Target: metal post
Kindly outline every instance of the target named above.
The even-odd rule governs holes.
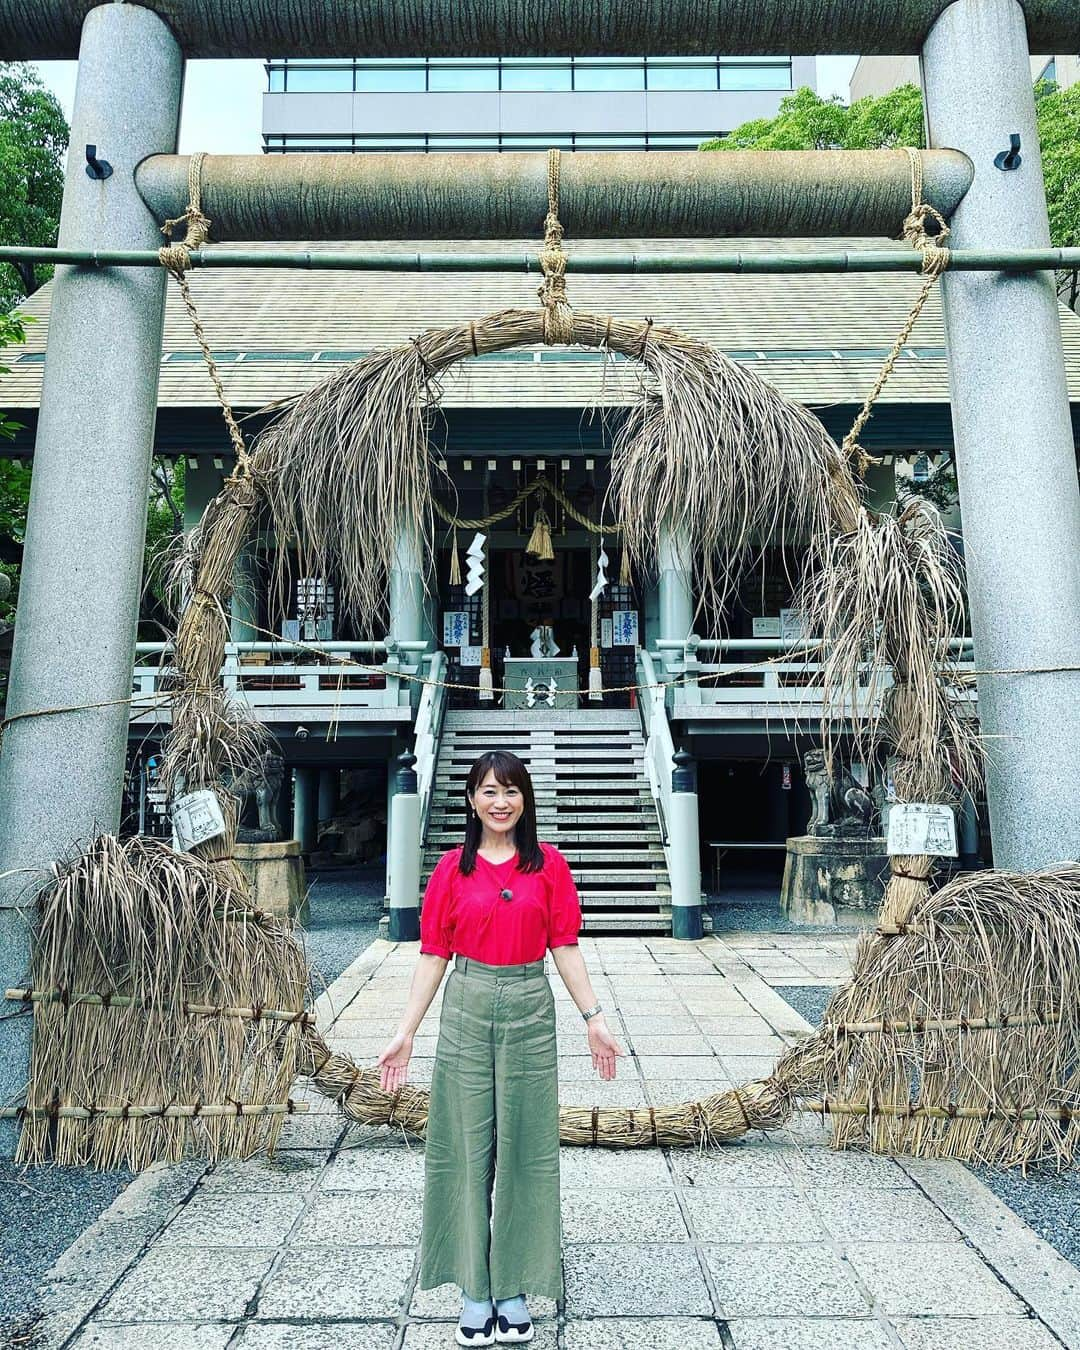
[[[48,865],[119,822],[144,543],[148,485],[155,421],[165,279],[162,272],[58,269],[55,278],[7,710],[9,720],[0,757],[0,974],[3,986],[23,983],[28,959],[27,916],[17,908]],[[134,168],[146,155],[175,149],[182,82],[182,54],[166,23],[142,6],[105,4],[87,14],[83,30],[59,236],[62,246],[157,247],[159,228],[134,188]],[[23,1090],[28,1056],[29,1021],[11,1017],[0,1021],[0,1104],[7,1104]],[[86,145],[112,167],[107,178],[91,178],[87,172]],[[1,1123],[0,1155],[14,1147],[14,1128]],[[77,709],[41,716],[21,715],[53,709]]]
[[[317,768],[309,766],[298,766],[294,770],[293,837],[300,842],[300,850],[303,855],[309,855],[314,851],[317,839],[317,823],[319,772]]]
[[[672,896],[672,937],[682,939],[695,940],[703,936],[698,796],[695,788],[692,756],[683,749],[673,755],[675,767],[672,773],[672,789],[670,802],[669,835],[670,873]]]
[[[398,641],[419,641],[425,638],[425,594],[422,576],[423,562],[420,539],[415,528],[405,521],[397,533],[396,563],[390,574],[390,635]]]
[[[1080,719],[1080,507],[1059,320],[1052,273],[945,273],[943,291],[955,441],[976,660],[981,670],[1022,672],[979,677],[979,715],[989,754],[988,798],[995,864],[1010,869],[1031,869],[1080,856],[1080,820],[1074,788]],[[975,163],[974,182],[952,219],[956,247],[1045,246],[1049,232],[1023,8],[1014,0],[953,0],[932,27],[921,56],[930,144],[961,148]],[[1018,168],[1001,164],[1013,134],[1021,137]]]
[[[660,638],[681,641],[692,632],[693,616],[692,574],[691,563],[686,553],[684,541],[665,528],[661,534],[658,554],[660,625]]]
[[[320,824],[332,819],[337,808],[339,797],[339,771],[335,768],[324,768],[319,770],[318,793],[318,820]]]
[[[421,867],[420,800],[415,769],[416,756],[407,750],[397,758],[396,792],[393,799],[387,857],[389,908],[388,938],[392,941],[417,941],[419,937],[419,886]]]

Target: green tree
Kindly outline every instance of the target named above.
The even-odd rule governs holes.
[[[847,106],[838,97],[824,98],[804,87],[784,98],[775,117],[747,122],[725,135],[702,143],[701,150],[733,151],[751,149],[866,149],[925,145],[921,90],[909,83],[879,97],[867,96]],[[1080,246],[1080,83],[1062,91],[1051,82],[1041,81],[1035,87],[1037,121],[1041,146],[1052,242],[1055,247]],[[1059,279],[1064,297],[1075,308],[1078,288],[1076,271]]]
[[[30,469],[19,463],[0,456],[0,572],[10,579],[10,584],[0,584],[0,632],[13,613],[17,593],[18,571],[26,520],[26,511],[29,495]],[[17,314],[0,314],[0,349],[12,343],[22,342],[25,338],[24,317]],[[0,413],[0,439],[12,440],[23,425]],[[8,368],[0,363],[0,375],[8,373]]]
[[[17,63],[0,63],[0,245],[22,244],[49,247],[56,243],[64,176],[64,159],[70,131],[57,100],[46,90],[34,69]],[[21,263],[0,266],[0,311],[6,313],[51,276],[51,268]]]

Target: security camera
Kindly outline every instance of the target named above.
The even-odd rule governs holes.
[[[307,727],[303,725],[298,725],[295,730],[294,736],[298,739],[307,739],[309,735],[309,731]]]

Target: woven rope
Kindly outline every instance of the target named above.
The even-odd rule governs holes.
[[[484,529],[514,514],[525,499],[535,492],[545,492],[559,502],[569,516],[587,530],[595,534],[619,533],[622,527],[617,524],[598,524],[576,510],[568,496],[556,484],[552,483],[544,476],[540,476],[519,489],[506,508],[484,517],[466,518],[457,516],[436,499],[432,499],[435,511],[446,523],[462,529]]]
[[[171,239],[174,229],[186,221],[186,232],[183,240],[171,242],[159,249],[159,260],[176,280],[195,336],[199,345],[227,427],[236,459],[236,469],[227,481],[236,481],[251,474],[251,461],[241,432],[235,419],[191,293],[186,274],[190,267],[191,253],[201,248],[208,238],[211,222],[201,209],[202,167],[207,156],[203,151],[190,156],[188,177],[189,203],[182,216],[164,221],[160,231]]]
[[[923,284],[906,322],[897,338],[841,447],[858,476],[863,478],[868,467],[876,462],[858,442],[875,404],[912,332],[934,285],[949,263],[950,251],[940,244],[950,233],[949,227],[937,209],[922,200],[923,180],[921,151],[912,147],[904,147],[909,158],[911,170],[911,209],[903,222],[902,235],[909,244],[921,252]],[[926,228],[928,221],[933,221],[936,227],[935,234],[929,235]]]
[[[548,152],[548,210],[544,223],[544,245],[539,257],[544,280],[537,292],[544,308],[544,341],[546,345],[570,344],[573,334],[572,312],[566,296],[566,256],[562,248],[563,230],[559,216],[560,150],[553,148]]]

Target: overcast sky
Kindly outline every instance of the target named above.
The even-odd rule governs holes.
[[[179,147],[181,154],[202,150],[212,153],[259,153],[261,149],[261,100],[266,80],[263,62],[253,60],[194,60],[187,63]],[[818,57],[818,88],[823,95],[839,94],[847,99],[848,85],[857,58],[841,56]],[[57,96],[70,122],[75,83],[76,62],[36,62],[47,87]]]

